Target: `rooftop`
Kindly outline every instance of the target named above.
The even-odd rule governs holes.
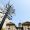
[[[28,22],[25,22],[21,25],[30,25],[30,22],[26,21]]]

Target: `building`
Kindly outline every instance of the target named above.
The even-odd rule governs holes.
[[[22,30],[22,27],[17,27],[14,23],[10,22],[11,23],[7,23],[6,26],[6,30]]]
[[[22,23],[22,25],[21,30],[30,30],[30,22],[26,22]],[[20,26],[19,25],[19,27],[20,27]]]
[[[30,30],[30,22],[25,22],[21,25],[23,26],[23,30]]]
[[[21,24],[21,27],[19,24],[18,28],[14,23],[10,22],[5,24],[7,25],[6,26],[5,30],[30,30],[30,22],[25,22]]]
[[[10,22],[6,24],[6,30],[17,30],[16,25],[14,23]]]

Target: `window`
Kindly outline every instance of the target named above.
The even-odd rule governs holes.
[[[10,26],[6,26],[6,30],[10,30]]]
[[[30,28],[27,29],[30,30]]]
[[[7,29],[10,30],[10,28]]]

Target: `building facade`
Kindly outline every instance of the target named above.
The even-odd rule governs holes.
[[[21,26],[21,30],[30,30],[30,22],[25,22],[20,25],[22,26],[19,25],[20,28]]]
[[[7,23],[6,26],[6,30],[17,30],[16,25],[14,23],[10,22],[11,23]]]
[[[23,28],[23,30],[30,30],[30,22],[26,22],[22,24]]]

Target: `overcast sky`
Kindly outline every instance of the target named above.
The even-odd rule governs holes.
[[[13,5],[15,9],[15,16],[13,16],[12,22],[13,22],[17,25],[20,21],[21,23],[26,21],[30,21],[30,0],[10,0],[10,4],[14,4]],[[4,1],[0,0],[0,7],[2,5],[6,5],[4,4],[8,3],[9,0],[2,0]]]

